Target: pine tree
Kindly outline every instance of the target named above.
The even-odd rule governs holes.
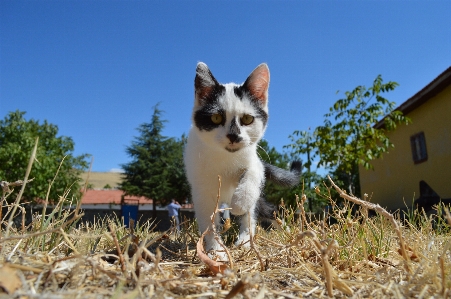
[[[152,118],[150,123],[144,123],[139,126],[138,130],[140,134],[126,150],[127,154],[132,158],[131,162],[121,165],[124,171],[123,178],[120,187],[127,195],[144,196],[153,200],[153,207],[154,215],[156,215],[156,203],[164,205],[168,203],[172,198],[183,199],[189,197],[189,188],[184,173],[182,153],[183,155],[183,141],[176,140],[175,138],[169,138],[162,135],[165,121],[161,119],[162,111],[155,105]]]

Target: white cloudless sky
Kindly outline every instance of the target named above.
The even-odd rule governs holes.
[[[253,69],[262,62],[268,63],[271,74],[269,106],[269,123],[265,139],[280,151],[290,142],[288,137],[295,130],[306,130],[322,124],[329,107],[347,91],[359,85],[370,86],[379,73],[385,81],[397,81],[401,86],[386,96],[399,105],[417,92],[451,65],[451,1],[157,1],[39,1],[1,0],[0,5],[0,119],[15,110],[26,111],[25,119],[46,120],[59,127],[59,134],[74,138],[76,155],[88,152],[94,156],[93,171],[110,171],[131,160],[124,151],[138,133],[136,129],[140,124],[150,121],[153,106],[160,102],[166,124],[163,135],[176,138],[189,131],[192,105],[196,62],[205,61],[219,82],[243,82]]]

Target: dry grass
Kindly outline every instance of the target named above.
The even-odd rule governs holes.
[[[181,231],[154,232],[152,223],[137,224],[133,229],[126,229],[118,219],[103,219],[91,224],[78,222],[82,212],[78,209],[72,212],[59,208],[49,214],[35,215],[33,222],[27,226],[20,222],[21,205],[8,205],[9,213],[1,216],[2,224],[0,239],[0,293],[16,298],[326,298],[330,297],[371,298],[450,298],[451,294],[451,216],[438,214],[435,219],[412,212],[403,223],[379,207],[349,196],[340,190],[345,203],[342,207],[334,206],[331,217],[322,220],[308,219],[303,210],[305,197],[299,200],[299,215],[290,210],[283,210],[284,218],[283,229],[258,229],[249,250],[232,245],[236,233],[233,227],[223,235],[225,247],[231,258],[230,262],[213,261],[203,254],[195,222],[184,221]],[[2,204],[10,194],[10,188],[22,182],[3,183]],[[19,221],[8,221],[14,209]],[[374,217],[368,217],[368,209],[374,209],[378,214]],[[354,207],[352,202],[361,204]],[[329,225],[331,218],[335,223]]]
[[[195,222],[183,221],[181,233],[173,230],[162,233],[153,231],[153,223],[148,222],[126,229],[119,219],[100,219],[94,223],[79,223],[82,216],[79,199],[74,210],[65,210],[62,203],[67,200],[63,194],[55,210],[48,214],[44,208],[42,214],[34,215],[32,223],[27,225],[19,199],[27,183],[29,171],[34,160],[35,146],[24,181],[10,183],[1,181],[2,194],[1,205],[7,207],[7,214],[0,214],[0,298],[255,298],[326,298],[330,297],[375,298],[451,298],[451,216],[447,209],[438,209],[436,216],[430,217],[413,212],[408,214],[407,220],[401,221],[378,206],[348,195],[330,182],[330,188],[335,188],[345,201],[343,207],[334,205],[330,216],[323,219],[308,219],[303,209],[305,196],[298,201],[299,216],[292,210],[282,210],[281,229],[259,230],[251,240],[249,250],[232,245],[236,233],[233,228],[223,233],[224,249],[229,257],[229,262],[214,261],[204,253]],[[18,186],[22,188],[13,204],[5,204],[13,189]],[[378,214],[374,217],[367,217],[370,209]],[[334,203],[329,194],[324,195]]]
[[[90,172],[92,173],[84,172],[86,173],[82,173],[80,177],[84,181],[86,181],[89,174],[89,182],[93,189],[94,188],[102,188],[108,184],[112,187],[110,188],[114,188],[118,187],[118,186],[121,181],[121,173],[115,172]]]

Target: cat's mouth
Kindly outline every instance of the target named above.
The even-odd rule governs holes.
[[[239,148],[233,148],[225,147],[225,149],[229,152],[234,153],[232,152],[236,152],[241,149]]]

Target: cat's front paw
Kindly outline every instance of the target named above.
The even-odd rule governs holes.
[[[213,260],[218,261],[227,262],[229,261],[228,256],[224,250],[210,250],[208,253],[208,257]]]
[[[206,244],[205,248],[209,257],[214,260],[219,261],[229,261],[228,256],[225,251],[223,247],[220,244],[213,236],[214,235],[208,235],[204,237],[206,238]]]
[[[235,243],[236,246],[241,247],[245,249],[249,249],[251,247],[250,240],[250,236],[248,235],[240,235],[238,239]]]
[[[230,206],[231,208],[231,213],[234,215],[238,216],[243,215],[249,211],[249,210],[245,209],[248,207],[243,207],[243,206],[240,202],[238,203],[232,199],[232,202]]]

